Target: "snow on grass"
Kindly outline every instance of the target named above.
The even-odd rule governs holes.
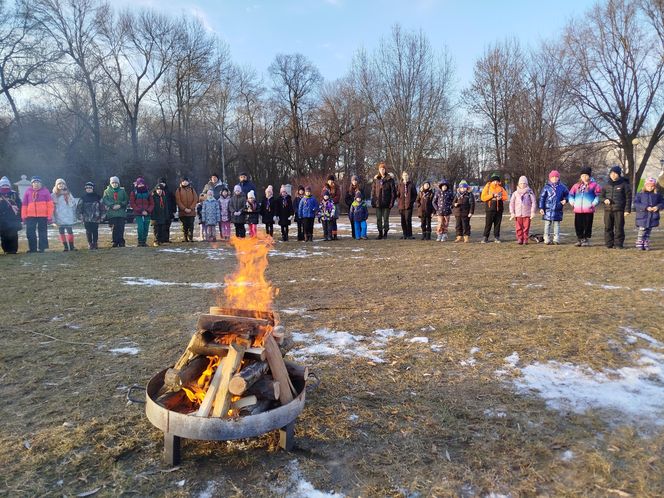
[[[390,339],[395,338],[402,338],[406,335],[406,331],[398,331],[394,329],[390,328],[391,329],[378,329],[373,332],[374,336],[377,336],[373,339],[378,342],[386,342]]]
[[[269,253],[270,257],[278,256],[292,258],[304,258],[312,256],[321,256],[327,253],[320,251],[309,251],[306,249],[295,249],[297,250],[286,251],[274,250]]]
[[[194,288],[207,289],[214,289],[223,287],[224,283],[210,282],[197,283],[183,282],[171,282],[154,279],[135,277],[122,277],[123,282],[125,285],[144,286],[186,286]]]
[[[627,338],[627,342],[631,344],[636,343],[639,338],[649,343],[651,347],[655,347],[657,349],[664,349],[664,343],[660,342],[649,335],[645,333],[629,327],[619,327],[624,333],[628,334]]]
[[[283,308],[285,309],[280,309],[279,312],[280,313],[287,315],[295,315],[305,313],[307,310],[304,308]]]
[[[582,413],[592,409],[622,413],[620,420],[628,420],[637,424],[648,424],[660,426],[664,424],[664,355],[650,350],[642,349],[635,351],[633,365],[615,369],[594,370],[590,367],[552,361],[545,363],[537,363],[521,368],[521,377],[514,379],[513,384],[520,393],[535,392],[546,401],[548,407],[555,410]]]
[[[425,332],[432,332],[436,330],[436,328],[431,325],[427,325],[429,326],[422,327],[420,330],[420,331]]]
[[[344,495],[334,492],[326,492],[317,490],[310,482],[306,481],[301,471],[297,460],[291,460],[287,465],[285,474],[288,476],[288,481],[283,485],[273,487],[271,491],[277,496],[288,498],[344,498]]]
[[[560,457],[561,460],[567,462],[571,461],[574,457],[574,455],[573,451],[569,450],[567,450],[563,452]]]
[[[429,340],[429,338],[427,337],[413,337],[409,339],[408,342],[413,343],[419,343],[428,344]]]
[[[141,350],[137,347],[120,347],[116,348],[113,348],[108,351],[116,355],[120,355],[124,354],[129,355],[137,355],[140,351]]]
[[[443,345],[441,344],[432,344],[430,347],[431,351],[435,353],[439,353],[443,351]]]
[[[217,261],[225,258],[229,255],[223,252],[223,248],[196,248],[198,247],[182,248],[175,247],[171,248],[162,248],[156,252],[184,254],[201,255],[206,256],[206,259],[213,260]]]
[[[632,290],[628,287],[627,287],[616,285],[604,284],[600,284],[589,282],[585,282],[585,285],[589,286],[598,287],[605,290]]]
[[[464,360],[461,360],[460,364],[463,366],[473,366],[476,364],[476,360],[473,356],[480,351],[480,348],[476,347],[472,347],[470,351],[470,357]]]
[[[492,408],[484,410],[484,415],[488,418],[505,418],[507,417],[507,413],[503,411],[499,410],[491,409]]]

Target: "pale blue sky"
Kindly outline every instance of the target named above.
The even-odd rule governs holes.
[[[570,18],[581,14],[594,3],[589,0],[467,0],[384,0],[246,0],[113,0],[114,5],[148,6],[175,15],[185,12],[197,16],[209,30],[218,33],[227,44],[236,63],[253,66],[259,73],[264,73],[276,54],[300,52],[312,60],[327,81],[339,78],[347,72],[354,53],[360,47],[371,49],[376,46],[381,36],[388,35],[393,24],[399,23],[406,29],[422,29],[434,47],[447,47],[455,62],[458,84],[463,88],[471,80],[474,61],[482,54],[487,44],[513,36],[525,44],[535,45],[540,39],[547,39],[557,35]]]

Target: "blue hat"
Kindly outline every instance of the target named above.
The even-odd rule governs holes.
[[[609,173],[611,173],[613,172],[618,174],[619,176],[622,175],[622,170],[620,166],[616,165],[615,164],[612,168],[611,166]]]
[[[461,180],[458,185],[458,187],[468,188],[469,186],[469,185],[466,180]]]
[[[31,179],[31,183],[36,182],[43,183],[40,177],[37,176],[33,176]]]

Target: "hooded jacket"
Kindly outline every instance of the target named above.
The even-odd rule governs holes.
[[[457,191],[453,200],[453,209],[452,211],[455,217],[466,217],[470,214],[474,214],[475,204],[475,200],[474,195],[471,191],[467,190],[464,192]]]
[[[75,224],[77,220],[77,211],[78,199],[73,196],[69,190],[63,193],[55,188],[51,195],[54,206],[53,219],[56,224],[60,226],[70,226]]]
[[[536,215],[537,205],[537,199],[535,193],[529,186],[524,189],[518,187],[511,195],[509,206],[510,215],[516,217],[533,217]]]
[[[433,200],[433,190],[430,188],[426,190],[421,188],[417,198],[416,205],[418,209],[418,215],[420,218],[431,217],[434,211]]]
[[[433,202],[435,213],[439,216],[449,216],[452,212],[452,207],[454,198],[454,194],[451,190],[449,184],[446,182],[442,182],[438,184],[439,189],[434,194]],[[447,190],[442,190],[442,185],[447,185]]]
[[[636,227],[651,228],[659,226],[660,216],[660,211],[664,209],[664,196],[656,191],[648,192],[644,190],[636,194],[634,202],[634,206],[636,213]],[[658,212],[647,211],[647,207],[655,207],[656,206],[660,208]]]
[[[504,208],[504,202],[508,200],[508,194],[504,187],[498,182],[495,186],[492,182],[488,182],[484,187],[481,194],[481,200],[487,204],[486,211],[503,212]]]
[[[390,209],[393,207],[397,197],[397,192],[394,177],[392,173],[387,173],[384,177],[379,174],[374,177],[371,194],[371,203],[372,207],[384,209],[385,208]]]

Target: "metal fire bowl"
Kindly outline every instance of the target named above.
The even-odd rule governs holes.
[[[300,379],[290,378],[298,394],[290,403],[256,415],[250,415],[233,419],[225,419],[214,417],[198,417],[192,414],[184,414],[168,410],[160,405],[156,401],[157,394],[163,385],[166,368],[149,380],[146,390],[146,415],[149,421],[155,426],[166,433],[189,439],[204,440],[232,440],[256,437],[277,429],[283,428],[295,420],[302,411],[305,403],[305,383]]]

